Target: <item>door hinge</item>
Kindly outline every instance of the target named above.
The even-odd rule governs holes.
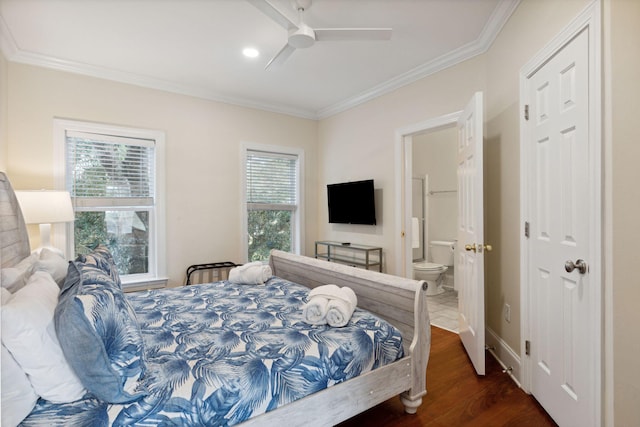
[[[529,119],[529,106],[530,105],[526,104],[524,106],[524,119],[528,121]]]
[[[524,227],[524,234],[526,238],[529,238],[530,236],[530,225],[528,221],[526,221]]]
[[[526,340],[525,343],[525,353],[526,355],[530,355],[530,344],[531,344],[529,340]]]

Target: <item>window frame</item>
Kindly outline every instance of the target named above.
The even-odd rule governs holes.
[[[166,184],[164,176],[165,166],[165,135],[163,131],[113,125],[91,122],[55,118],[53,123],[54,133],[54,187],[59,190],[66,190],[66,136],[67,132],[78,132],[111,135],[118,137],[150,140],[154,141],[155,161],[155,187],[154,202],[150,214],[153,219],[149,239],[150,256],[149,257],[149,273],[121,276],[123,287],[130,291],[139,288],[164,287],[168,281],[166,267],[166,228],[165,195]],[[75,258],[74,247],[74,223],[60,224],[58,228],[51,231],[55,239],[64,250],[65,258],[70,259]],[[81,211],[93,211],[93,208],[79,207]],[[105,210],[96,207],[95,211]],[[134,209],[135,205],[128,208]]]
[[[305,204],[304,197],[305,193],[304,150],[300,148],[284,146],[260,144],[247,142],[241,144],[241,156],[240,178],[242,199],[241,208],[241,244],[242,258],[243,262],[248,262],[248,212],[250,209],[247,197],[247,178],[246,180],[248,153],[251,151],[259,151],[267,153],[279,154],[297,157],[296,178],[296,186],[295,190],[296,198],[296,204],[294,209],[290,205],[251,203],[254,209],[266,209],[291,210],[294,217],[292,224],[292,253],[298,254],[302,254],[305,242],[305,219],[304,208]]]

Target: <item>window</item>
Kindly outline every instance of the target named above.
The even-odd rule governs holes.
[[[302,245],[302,213],[301,204],[302,151],[276,147],[254,147],[245,147],[244,175],[245,183],[246,221],[246,252],[248,261],[267,260],[271,249],[278,249],[289,252],[299,253]]]
[[[158,179],[163,165],[162,149],[163,133],[77,122],[56,121],[57,133],[63,153],[64,187],[71,195],[75,213],[75,220],[66,237],[68,252],[74,256],[88,253],[98,244],[104,244],[109,248],[114,258],[123,284],[134,284],[164,281],[164,255],[163,222],[162,181]]]

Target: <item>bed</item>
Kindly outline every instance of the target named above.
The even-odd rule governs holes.
[[[62,379],[41,393],[9,396],[14,407],[28,412],[21,425],[162,425],[323,426],[336,424],[399,394],[407,413],[415,413],[426,393],[426,370],[430,346],[429,320],[425,297],[426,283],[273,250],[269,262],[273,275],[263,286],[236,285],[227,281],[123,294],[109,252],[100,247],[96,252],[69,264],[65,275],[41,259],[30,280],[47,281],[55,298],[55,336],[72,373],[59,376],[65,380],[77,375],[81,389],[72,381],[63,391],[73,398],[57,396]],[[301,315],[309,290],[329,283],[355,290],[358,306],[347,326],[340,328],[307,325]],[[0,172],[0,231],[3,275],[31,256],[26,230],[7,177]],[[7,297],[3,282],[3,342],[3,426],[5,419],[5,384],[24,365],[9,372],[5,341],[10,349],[12,317],[4,318],[14,300],[24,297],[22,289]],[[99,332],[112,330],[115,323],[118,349]],[[25,376],[35,390],[36,375]],[[103,361],[105,351],[119,357]],[[88,344],[85,348],[77,338],[84,335]],[[32,298],[46,298],[42,290]],[[18,359],[19,351],[7,353]],[[53,288],[52,281],[62,289]]]

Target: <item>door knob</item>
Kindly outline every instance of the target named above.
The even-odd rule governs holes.
[[[570,260],[566,261],[565,266],[565,270],[570,273],[574,271],[577,268],[580,274],[585,274],[587,271],[587,265],[585,261],[581,259],[578,259],[574,264],[574,262]]]
[[[475,243],[473,244],[469,244],[465,245],[465,249],[466,251],[470,251],[482,253],[484,251],[489,252],[493,249],[491,245],[481,244],[476,245]]]

